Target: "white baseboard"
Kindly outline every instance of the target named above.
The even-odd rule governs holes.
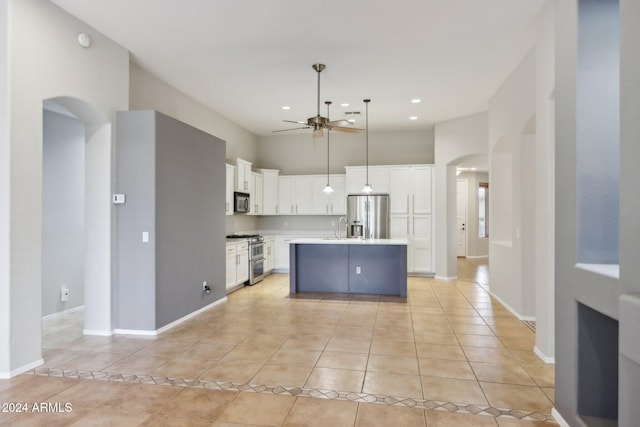
[[[83,335],[105,336],[112,336],[114,333],[114,331],[108,330],[94,330],[84,329],[83,331]]]
[[[72,308],[59,312],[44,316],[42,318],[43,321],[55,319],[57,317],[65,315],[71,313],[84,310],[84,305],[83,305]]]
[[[482,255],[478,256],[466,256],[466,258],[471,259],[480,259],[487,258],[490,256],[486,255]]]
[[[452,276],[448,277],[435,275],[434,277],[436,280],[449,281],[454,281],[458,279],[458,277],[456,276]]]
[[[490,291],[488,291],[492,298],[496,299],[500,304],[504,306],[507,310],[517,318],[522,321],[536,321],[536,317],[534,316],[523,316],[510,306],[493,292],[489,290]]]
[[[8,379],[16,376],[33,369],[44,364],[44,359],[39,359],[39,360],[15,369],[8,372],[0,372],[0,379]]]
[[[547,356],[536,346],[534,346],[534,352],[540,359],[546,363],[553,364],[555,364],[555,359],[556,358]]]
[[[141,330],[119,329],[115,329],[114,332],[116,334],[128,335],[151,336],[156,336],[182,323],[215,306],[228,301],[226,296],[200,309],[186,315],[181,318],[174,321],[156,330]]]
[[[551,414],[552,416],[559,425],[561,427],[571,427],[564,419],[556,409],[555,407],[551,409]]]

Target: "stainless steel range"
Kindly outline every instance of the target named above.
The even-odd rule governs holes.
[[[261,281],[264,277],[264,263],[265,259],[264,254],[264,237],[258,234],[235,234],[227,236],[227,239],[247,240],[248,244],[248,255],[249,263],[248,267],[249,271],[249,278],[248,285],[253,285]]]

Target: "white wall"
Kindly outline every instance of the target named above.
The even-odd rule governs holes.
[[[8,253],[0,250],[0,265],[8,265],[9,281],[0,279],[1,294],[10,294],[10,320],[1,324],[0,336],[9,337],[10,346],[0,346],[0,376],[8,376],[32,367],[41,362],[41,286],[42,216],[42,102],[47,99],[64,95],[82,99],[92,105],[108,120],[113,121],[115,110],[128,109],[128,52],[81,22],[45,0],[10,1],[9,17],[10,51],[8,68],[10,77],[10,98],[9,123],[10,134],[9,177],[4,173],[0,181],[0,199],[8,200],[8,212],[3,208],[0,217],[6,225],[6,214],[10,215],[10,236]],[[93,37],[93,46],[89,49],[81,48],[75,39],[82,30]],[[110,245],[110,223],[102,225],[103,245]],[[7,195],[7,186],[1,184],[8,177],[10,181]],[[109,287],[109,273],[103,279]]]
[[[9,78],[8,67],[9,43],[8,0],[0,0],[0,374],[11,371],[11,359],[9,350],[11,343],[10,324],[11,320],[10,279],[10,214],[9,203],[10,188],[9,103]]]
[[[43,194],[42,281],[42,315],[46,316],[83,305],[84,301],[84,263],[85,223],[84,219],[85,201],[85,131],[84,124],[77,119],[50,111],[44,110],[43,139]],[[69,288],[69,301],[61,302],[60,295],[62,284]]]
[[[492,98],[489,103],[489,147],[491,172],[490,187],[494,190],[490,199],[490,281],[492,294],[504,303],[513,313],[522,318],[533,318],[535,314],[531,292],[535,290],[532,283],[523,284],[523,253],[534,253],[528,248],[523,252],[523,233],[530,231],[523,228],[523,188],[532,182],[527,180],[528,176],[523,174],[523,170],[535,171],[533,151],[524,147],[524,138],[535,138],[529,135],[525,137],[524,133],[530,133],[536,110],[536,50],[532,49]],[[535,241],[535,235],[527,235],[527,244]]]
[[[255,135],[211,109],[185,95],[136,65],[132,63],[130,67],[130,110],[156,110],[190,125],[203,131],[226,141],[226,158],[230,164],[235,164],[236,158],[241,158],[254,163],[258,157],[257,140]]]
[[[437,124],[434,131],[435,145],[435,183],[436,187],[435,198],[435,220],[437,224],[435,237],[436,245],[436,258],[435,262],[436,278],[453,279],[457,277],[456,249],[457,230],[456,223],[456,184],[455,165],[469,157],[487,154],[487,112],[473,115]]]
[[[536,48],[536,156],[536,214],[535,223],[536,231],[535,249],[536,327],[536,352],[546,360],[551,361],[555,357],[554,332],[554,290],[555,274],[554,267],[555,249],[554,245],[555,179],[554,169],[555,163],[554,151],[555,147],[554,123],[555,105],[555,1],[548,1],[538,16],[538,32]]]
[[[310,131],[304,134],[286,135],[281,133],[271,136],[263,136],[259,138],[258,151],[259,167],[280,170],[283,175],[326,173],[327,160],[326,151],[326,137],[314,141]],[[434,160],[434,141],[433,130],[420,131],[369,132],[369,165],[424,164],[432,164]],[[333,131],[330,136],[330,173],[345,173],[344,166],[357,166],[366,164],[366,146],[364,134],[343,133]]]

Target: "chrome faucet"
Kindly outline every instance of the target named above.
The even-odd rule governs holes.
[[[345,234],[345,239],[346,237],[346,230],[347,222],[346,218],[347,217],[341,216],[337,224],[336,239],[339,240],[340,240],[340,234],[341,226],[340,226],[342,221],[344,220]]]

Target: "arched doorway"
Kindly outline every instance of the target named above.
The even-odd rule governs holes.
[[[90,105],[80,99],[69,97],[56,97],[43,101],[43,117],[47,116],[50,121],[44,123],[43,133],[52,132],[51,124],[66,122],[67,126],[57,128],[57,135],[43,135],[43,144],[52,143],[43,147],[43,179],[51,178],[54,172],[66,169],[62,182],[43,182],[43,293],[43,313],[64,310],[64,305],[56,301],[65,285],[69,288],[69,303],[72,299],[71,283],[61,283],[56,280],[72,280],[76,294],[81,294],[81,301],[75,300],[74,305],[84,304],[84,335],[112,335],[111,259],[112,217],[111,193],[112,181],[112,156],[111,152],[112,128],[109,120]],[[80,254],[81,260],[72,260],[73,256],[52,256],[51,251],[69,250],[71,254]],[[62,235],[56,227],[64,224],[64,231],[73,235],[55,242],[54,237]],[[60,271],[53,265],[57,260],[64,260],[62,265],[72,271]],[[64,186],[69,185],[74,178],[82,180],[78,185],[70,186],[68,194],[64,192]],[[56,140],[64,142],[65,150],[59,150],[54,147]],[[64,200],[52,201],[51,196],[57,193]],[[73,200],[73,206],[68,207],[66,196]],[[78,148],[77,138],[82,138],[82,146]],[[60,218],[66,215],[73,217]]]

